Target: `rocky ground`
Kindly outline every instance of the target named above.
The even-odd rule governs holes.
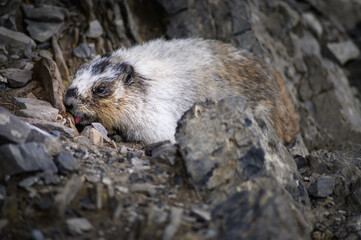
[[[361,239],[361,80],[361,2],[357,0],[348,1],[330,0],[237,1],[233,0],[218,1],[120,0],[83,0],[79,1],[59,0],[43,1],[1,0],[0,8],[0,239],[258,239]],[[241,99],[234,98],[197,104],[183,116],[178,125],[175,144],[164,142],[148,145],[124,142],[119,132],[106,130],[97,122],[80,131],[74,126],[72,117],[66,113],[62,101],[63,92],[76,68],[96,55],[156,38],[197,37],[218,39],[248,50],[264,59],[286,79],[286,84],[300,117],[300,133],[288,147],[283,146],[268,122],[263,116],[254,116]]]

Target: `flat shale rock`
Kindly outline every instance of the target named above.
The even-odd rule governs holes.
[[[90,231],[93,227],[89,221],[85,218],[71,218],[66,220],[67,227],[71,235],[81,235],[82,233]]]
[[[26,86],[25,85],[32,79],[32,74],[34,73],[30,70],[26,70],[13,68],[7,68],[9,69],[0,70],[0,74],[5,77],[6,77],[8,82],[9,86],[14,88]]]
[[[55,158],[55,162],[61,172],[70,172],[79,170],[79,166],[77,161],[70,152],[65,151],[61,151]]]
[[[176,139],[191,183],[195,188],[198,194],[209,203],[214,204],[225,200],[238,191],[237,189],[240,184],[254,178],[268,175],[272,176],[291,193],[295,200],[307,205],[309,201],[307,192],[299,178],[296,163],[276,135],[272,127],[264,116],[253,116],[251,109],[246,105],[244,100],[240,98],[229,98],[216,103],[210,102],[196,104],[179,121],[176,135]]]
[[[55,131],[59,131],[60,133],[65,135],[65,136],[73,138],[75,135],[75,130],[71,128],[65,126],[60,123],[56,122],[49,121],[31,118],[22,118],[24,121],[36,126],[48,132]]]
[[[41,22],[25,19],[25,21],[28,25],[27,28],[26,28],[32,38],[39,42],[44,42],[49,40],[53,35],[58,33],[63,24],[64,23],[55,23]]]
[[[52,59],[45,58],[41,58],[34,66],[34,79],[40,80],[43,84],[45,91],[48,95],[53,106],[58,109],[61,113],[65,112],[65,108],[63,104],[63,98],[64,92],[61,75],[60,74],[56,64]]]
[[[49,170],[53,172],[57,172],[57,168],[52,160],[51,156],[47,153],[44,145],[39,143],[24,143],[19,145],[11,144],[7,144],[0,147],[0,154],[1,176],[3,177],[6,175],[12,175],[20,173],[36,171],[45,171]]]
[[[294,202],[288,192],[281,188],[275,179],[271,178],[258,178],[249,181],[247,184],[239,186],[244,190],[235,194],[226,201],[216,206],[212,212],[213,223],[219,227],[220,231],[216,239],[227,239],[231,240],[242,239],[250,239],[255,240],[272,239],[276,240],[281,239],[311,239],[309,234],[310,228],[309,224],[301,211]]]
[[[25,34],[23,33],[10,30],[1,26],[0,27],[0,42],[6,46],[11,46],[9,47],[16,48],[25,49],[30,45],[31,47],[35,47],[36,45],[35,41]]]
[[[24,143],[30,132],[31,131],[29,126],[18,118],[10,113],[9,111],[2,107],[0,107],[0,144],[9,143]]]
[[[329,49],[338,60],[341,64],[344,64],[350,60],[356,59],[360,54],[360,52],[356,45],[350,40],[347,41],[334,43],[328,43],[327,46]]]
[[[30,19],[47,22],[60,22],[64,21],[64,9],[61,8],[48,5],[44,5],[40,7],[35,7],[31,5],[23,5],[22,7],[25,17]]]
[[[51,104],[45,101],[35,99],[27,98],[22,98],[14,97],[15,100],[20,109],[16,113],[17,115],[22,117],[33,118],[50,121],[55,121],[56,118],[59,112],[59,110],[55,108],[53,108]]]

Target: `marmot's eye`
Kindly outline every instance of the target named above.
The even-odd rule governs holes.
[[[94,91],[95,94],[99,94],[100,95],[105,93],[106,91],[106,87],[104,86],[101,86],[97,87]]]

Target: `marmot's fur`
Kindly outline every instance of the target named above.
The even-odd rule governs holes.
[[[114,127],[122,131],[128,140],[149,143],[170,139],[174,141],[174,136],[177,122],[185,111],[189,109],[193,104],[207,99],[218,100],[231,96],[242,96],[256,113],[262,111],[268,115],[280,139],[285,143],[289,142],[297,132],[298,126],[298,119],[291,101],[287,94],[283,80],[263,62],[246,51],[238,49],[228,44],[213,40],[193,39],[175,40],[167,41],[159,39],[128,49],[122,49],[95,59],[78,69],[70,86],[66,92],[64,99],[65,106],[75,117],[76,124],[88,124],[93,121],[98,121],[108,128]]]

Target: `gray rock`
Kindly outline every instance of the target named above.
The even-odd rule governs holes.
[[[154,195],[156,192],[156,186],[150,183],[134,183],[133,185],[132,183],[130,190],[133,192],[143,192],[148,193]]]
[[[0,54],[0,64],[4,64],[8,62],[8,60],[7,56],[3,55],[5,54]]]
[[[306,189],[298,177],[297,166],[293,159],[278,138],[273,128],[265,116],[253,116],[252,110],[246,105],[244,100],[240,98],[229,98],[216,103],[210,102],[195,104],[182,118],[178,123],[176,138],[190,181],[198,193],[207,203],[215,204],[227,199],[236,192],[240,184],[253,178],[268,175],[272,176],[291,193],[295,200],[307,205],[309,201]]]
[[[321,38],[323,33],[323,29],[322,25],[315,16],[315,15],[309,12],[302,14],[303,21],[304,21],[306,26],[307,26],[316,34],[318,38]]]
[[[85,218],[71,218],[66,220],[67,227],[71,235],[80,235],[91,230],[93,227],[89,221]]]
[[[309,190],[309,194],[315,197],[325,197],[330,195],[334,192],[333,191],[335,184],[335,178],[331,176],[319,176],[311,186]]]
[[[77,175],[73,175],[61,191],[57,193],[58,194],[54,197],[53,210],[53,211],[55,215],[60,217],[64,217],[65,213],[67,207],[73,199],[77,196],[78,192],[81,188],[83,186],[83,182],[82,177]]]
[[[73,50],[73,54],[77,57],[82,59],[86,59],[91,57],[92,53],[90,48],[89,47],[87,43],[81,43]]]
[[[55,174],[51,171],[46,171],[39,173],[35,176],[37,176],[42,179],[44,184],[47,185],[51,184],[53,185],[57,185],[61,183],[61,181],[60,177],[56,174]]]
[[[39,42],[44,42],[49,40],[54,34],[58,34],[63,24],[64,23],[55,23],[39,22],[26,19],[25,18],[25,22],[29,25],[26,28],[32,38]]]
[[[7,78],[9,86],[14,88],[18,87],[22,87],[26,85],[32,78],[32,73],[34,73],[30,70],[26,70],[11,68],[7,68],[9,69],[0,70],[0,74],[5,77]]]
[[[31,239],[34,240],[45,240],[45,238],[41,230],[37,229],[31,229],[30,231]]]
[[[57,154],[62,150],[62,146],[61,143],[58,138],[39,128],[30,124],[27,125],[29,125],[31,130],[29,134],[26,139],[26,142],[35,142],[42,143],[45,145],[47,153],[52,156],[56,155]]]
[[[37,61],[34,67],[34,78],[39,80],[42,82],[45,92],[47,93],[52,105],[56,108],[61,112],[65,112],[65,108],[63,104],[64,89],[61,76],[56,63],[51,59],[43,58],[39,61]]]
[[[91,125],[99,132],[100,132],[100,133],[105,141],[109,143],[110,141],[111,143],[111,139],[108,137],[108,133],[106,129],[102,124],[97,122],[93,122]]]
[[[179,227],[180,226],[183,214],[183,209],[176,207],[172,207],[171,210],[170,217],[171,221],[170,222],[166,227],[163,233],[162,240],[169,240],[173,239],[173,238],[177,232]]]
[[[212,212],[212,220],[219,230],[219,235],[214,239],[296,239],[301,240],[306,239],[310,239],[310,224],[301,209],[295,203],[287,192],[279,186],[276,180],[271,176],[266,178],[257,178],[250,180],[248,184],[240,186],[240,192],[236,193],[226,201],[216,206]]]
[[[8,83],[7,78],[6,78],[1,75],[0,76],[0,83],[4,83],[7,84]]]
[[[55,158],[55,162],[61,172],[65,172],[65,173],[79,170],[79,166],[77,161],[70,152],[65,151],[61,151]]]
[[[54,122],[43,120],[31,118],[23,118],[21,119],[31,124],[48,132],[54,131],[58,131],[62,134],[68,137],[73,138],[75,134],[75,130],[71,128],[65,126],[57,122]]]
[[[350,60],[356,59],[360,54],[360,52],[356,45],[350,40],[345,41],[336,43],[328,43],[327,46],[328,48],[338,60],[341,64],[344,64]]]
[[[152,152],[152,160],[160,161],[161,162],[172,165],[175,165],[177,156],[177,148],[174,144],[168,143],[166,144],[164,144],[159,147],[154,149]]]
[[[11,144],[4,145],[0,147],[0,156],[1,176],[10,175],[14,175],[20,173],[36,171],[44,171],[49,170],[57,173],[57,168],[53,161],[51,157],[46,151],[44,144],[36,143],[24,143],[19,145]]]
[[[54,121],[59,113],[59,109],[53,108],[51,104],[47,102],[35,99],[27,98],[20,98],[14,97],[15,100],[20,109],[16,113],[16,115],[23,117],[40,119],[41,120]]]
[[[27,48],[29,44],[33,47],[37,46],[36,45],[36,44],[33,39],[32,39],[25,34],[23,33],[13,31],[0,26],[0,41],[3,45],[8,46],[10,46],[12,48],[16,48],[25,49]]]
[[[170,143],[169,139],[164,141],[158,142],[149,144],[144,146],[145,155],[149,156],[153,156],[152,155],[153,150],[154,150],[159,147],[165,144]],[[126,155],[126,150],[124,151],[125,153]]]
[[[61,8],[48,5],[44,5],[40,7],[36,8],[30,5],[22,5],[22,8],[26,18],[46,22],[60,22],[64,21],[64,9],[61,9]]]
[[[89,23],[89,27],[86,33],[86,36],[89,38],[96,38],[100,37],[103,33],[103,29],[99,21],[98,20],[94,20]]]
[[[212,221],[211,210],[208,205],[200,205],[202,206],[196,205],[191,205],[190,209],[192,213],[196,215],[199,218],[204,221]]]
[[[2,107],[0,107],[0,144],[11,143],[24,143],[30,132],[31,131],[29,126],[18,118],[10,113],[9,111]]]
[[[35,176],[31,176],[31,177],[26,178],[19,182],[18,186],[24,188],[28,188],[30,187],[39,181],[39,177]]]

